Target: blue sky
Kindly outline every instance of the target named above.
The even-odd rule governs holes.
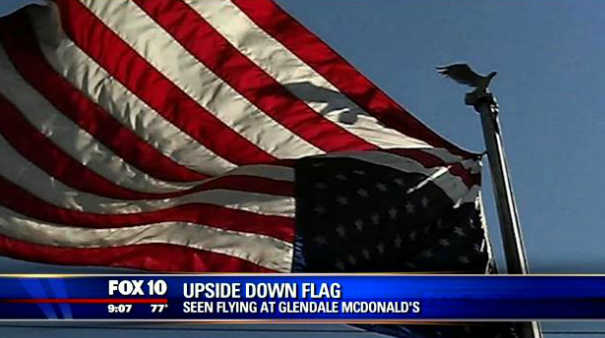
[[[328,43],[390,95],[435,130],[461,146],[478,151],[484,150],[479,117],[463,103],[465,88],[444,80],[434,72],[434,66],[461,61],[469,62],[479,72],[499,71],[491,88],[499,100],[506,147],[532,272],[544,273],[605,273],[604,225],[603,221],[605,183],[601,177],[605,163],[605,73],[603,65],[605,58],[605,1],[556,1],[437,0],[423,1],[397,0],[276,0],[287,10]],[[489,178],[486,166],[483,190],[492,237],[497,245],[499,237]],[[0,272],[59,271],[52,267],[0,259]],[[1,0],[0,13],[4,13],[11,6],[24,1]]]

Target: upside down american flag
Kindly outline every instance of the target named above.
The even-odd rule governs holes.
[[[158,271],[235,272],[369,272],[410,271],[484,273],[493,265],[480,202],[480,156],[461,149],[430,130],[368,80],[338,54],[270,0],[192,0],[170,1],[144,0],[54,0],[43,6],[31,6],[0,20],[0,255],[57,264],[118,266]]]

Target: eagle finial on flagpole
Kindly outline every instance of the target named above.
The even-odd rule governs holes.
[[[488,87],[491,81],[497,74],[497,72],[492,72],[485,76],[479,74],[472,70],[468,64],[462,63],[445,66],[436,67],[438,72],[445,77],[450,78],[459,83],[474,88],[472,92],[468,93],[465,102],[472,105],[481,97],[489,93]]]

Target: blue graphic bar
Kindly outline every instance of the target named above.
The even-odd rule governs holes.
[[[0,320],[119,320],[192,321],[304,321],[386,322],[411,321],[575,319],[605,319],[605,276],[484,276],[436,275],[279,275],[259,274],[231,275],[209,274],[205,275],[18,275],[0,276]]]

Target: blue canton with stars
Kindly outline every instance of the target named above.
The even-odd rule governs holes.
[[[474,203],[466,203],[456,207],[449,197],[424,175],[407,173],[387,167],[349,158],[308,158],[299,161],[296,168],[296,206],[297,240],[294,271],[321,272],[436,272],[485,273],[489,264],[489,257],[479,212]]]

